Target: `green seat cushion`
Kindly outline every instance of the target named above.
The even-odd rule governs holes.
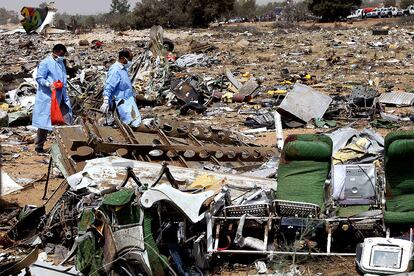
[[[309,134],[299,134],[297,135],[290,135],[286,138],[285,143],[285,147],[282,153],[282,159],[292,161],[297,160],[330,161],[332,154],[332,142],[331,138],[325,135]]]
[[[387,193],[391,196],[396,196],[409,193],[414,193],[414,168],[413,163],[403,162],[390,162],[386,168],[386,178],[388,187]]]
[[[157,245],[153,237],[152,224],[153,217],[150,212],[146,212],[144,219],[143,225],[144,239],[146,250],[147,248],[148,257],[151,267],[153,275],[161,276],[166,274],[163,272],[167,269],[168,263],[167,258],[163,255],[161,255]]]
[[[103,266],[103,248],[99,246],[96,238],[94,234],[92,234],[92,237],[89,237],[80,242],[78,246],[75,261],[76,269],[81,272],[85,275],[89,275],[93,276],[104,275]]]
[[[414,194],[403,194],[401,195],[394,196],[391,198],[387,199],[387,209],[388,211],[397,212],[406,212],[413,211],[414,214]]]
[[[385,174],[387,182],[387,200],[386,202],[387,210],[384,214],[385,223],[390,224],[414,224],[414,131],[397,131],[387,135],[385,139]]]
[[[324,184],[330,169],[330,162],[305,161],[293,161],[280,164],[278,172],[278,186],[276,195],[277,199],[295,201],[310,203],[316,204],[322,208],[324,204]]]
[[[349,206],[343,207],[341,206],[336,209],[336,215],[339,217],[344,217],[346,218],[355,216],[367,211],[369,211],[370,207],[369,205],[357,205],[353,206]]]
[[[292,141],[286,145],[284,150],[285,154],[284,157],[286,161],[308,160],[317,161],[325,161],[329,162],[332,154],[330,146],[324,142],[318,141]]]
[[[414,222],[414,212],[397,212],[387,211],[385,212],[384,213],[384,220],[386,224],[391,225],[389,224],[400,225],[405,225],[409,226],[413,224]]]
[[[385,147],[386,151],[388,149],[390,144],[395,141],[407,139],[414,139],[414,131],[394,131],[396,132],[391,132],[386,136],[384,140]]]
[[[322,208],[324,204],[324,184],[330,170],[332,151],[332,141],[327,135],[307,134],[301,134],[299,135],[291,135],[287,137],[278,170],[278,185],[276,195],[277,199],[311,203],[316,204]]]
[[[105,195],[102,203],[105,205],[114,206],[120,206],[125,205],[131,202],[132,199],[135,194],[134,190],[124,189]]]
[[[299,141],[318,142],[323,142],[331,146],[332,146],[333,143],[330,137],[326,135],[314,134],[297,134],[295,135],[290,135],[286,138],[285,143],[286,144],[292,141]]]
[[[389,146],[387,152],[387,156],[389,159],[389,161],[393,160],[404,159],[413,159],[414,155],[414,139],[403,139],[405,140],[400,140],[392,142]]]

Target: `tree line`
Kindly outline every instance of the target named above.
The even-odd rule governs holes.
[[[133,8],[127,0],[112,0],[109,13],[94,15],[70,15],[66,13],[57,13],[55,23],[56,27],[73,29],[80,28],[94,28],[98,25],[108,26],[116,30],[137,29],[147,28],[157,24],[167,28],[186,27],[206,27],[213,21],[224,21],[233,18],[256,19],[272,13],[279,9],[283,10],[282,15],[284,20],[291,21],[300,21],[308,19],[311,15],[323,21],[335,21],[346,17],[353,9],[361,7],[383,6],[396,6],[396,0],[310,0],[298,1],[288,0],[280,2],[272,2],[265,5],[258,5],[255,0],[141,0]],[[0,8],[0,24],[11,23],[18,23],[17,13]],[[414,0],[400,0],[400,7],[405,8],[414,4]],[[40,6],[47,6],[45,2]]]
[[[117,30],[147,28],[157,24],[167,28],[186,27],[207,27],[211,22],[218,21],[224,21],[233,18],[255,19],[271,13],[277,9],[285,7],[287,3],[279,2],[273,2],[263,5],[258,5],[255,0],[141,0],[133,7],[129,4],[128,0],[112,0],[109,13],[91,16],[80,16],[82,15],[71,16],[65,13],[57,15],[57,27],[61,27],[65,24],[71,26],[76,25],[89,28],[99,25],[105,25]],[[301,2],[301,13],[303,13],[304,2]]]
[[[17,12],[13,11],[9,11],[4,8],[0,8],[0,23],[1,25],[5,24],[12,23],[14,24],[19,23],[18,15]]]
[[[127,0],[112,0],[111,9],[109,15],[102,18],[105,22],[101,22],[98,17],[97,22],[106,24],[115,29],[123,29],[132,28],[136,29],[147,28],[157,24],[170,28],[181,27],[206,27],[210,23],[216,21],[221,21],[232,18],[243,18],[252,19],[259,18],[274,11],[279,8],[283,9],[282,15],[284,20],[293,21],[302,21],[308,19],[312,16],[318,18],[322,21],[336,21],[349,15],[353,9],[363,6],[396,6],[396,0],[310,0],[298,1],[288,0],[269,3],[265,5],[258,5],[255,0],[140,0],[133,9]],[[400,0],[400,7],[404,8],[414,4],[414,0]]]

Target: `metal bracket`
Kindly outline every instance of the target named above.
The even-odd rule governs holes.
[[[197,194],[191,194],[185,193],[166,184],[162,184],[151,188],[144,193],[141,198],[141,205],[145,208],[150,208],[156,203],[160,201],[165,200],[170,202],[180,210],[189,219],[194,223],[201,221],[204,217],[205,213],[199,215],[199,211],[203,203],[209,198],[214,195],[214,191],[208,191]]]

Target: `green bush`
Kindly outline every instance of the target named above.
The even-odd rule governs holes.
[[[401,0],[400,5],[401,8],[404,9],[408,8],[408,6],[413,5],[414,5],[414,0]]]
[[[311,12],[316,16],[321,17],[322,21],[336,21],[346,17],[351,13],[352,8],[359,7],[363,1],[359,0],[350,0],[346,1],[338,0],[310,0],[308,7]]]
[[[223,16],[229,14],[233,9],[235,0],[154,0],[143,0],[137,3],[133,12],[134,24],[135,28],[139,29],[144,28],[148,28],[154,25],[159,25],[172,28],[177,27],[207,27],[209,23],[219,19]]]
[[[384,0],[384,7],[395,7],[396,5],[396,0]]]
[[[117,14],[115,13],[122,14],[126,14],[128,13],[130,9],[130,5],[128,2],[128,0],[112,0],[110,12],[110,14]]]
[[[122,14],[108,15],[109,17],[109,25],[111,29],[118,31],[125,31],[131,29],[132,25],[131,23],[133,20],[132,13],[128,13],[126,14]]]
[[[4,8],[0,8],[0,24],[15,23],[13,24],[19,23],[18,15],[17,13],[13,11],[9,11]]]

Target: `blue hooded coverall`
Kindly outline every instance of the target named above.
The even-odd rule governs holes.
[[[115,62],[110,68],[108,72],[105,86],[103,96],[109,98],[109,102],[115,101],[115,104],[121,121],[134,127],[138,127],[141,123],[141,116],[137,105],[135,101],[135,93],[128,75],[128,72],[124,65],[119,62]]]
[[[52,130],[51,117],[51,89],[49,86],[54,82],[60,80],[63,84],[63,89],[56,91],[56,96],[60,106],[64,118],[67,123],[71,123],[73,115],[69,98],[66,91],[67,78],[65,66],[64,66],[63,62],[55,60],[52,56],[50,56],[41,61],[38,67],[36,79],[38,86],[32,118],[32,125],[40,129],[50,131]]]

